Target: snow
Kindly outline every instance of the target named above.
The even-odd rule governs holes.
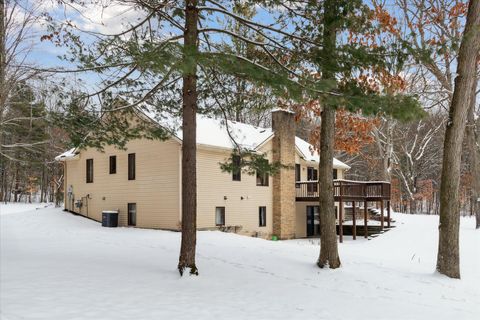
[[[215,119],[201,114],[197,114],[197,143],[201,145],[231,149],[236,147],[230,136],[231,135],[240,146],[251,150],[256,150],[264,143],[273,137],[274,133],[271,128],[264,128],[238,122],[222,119]],[[148,117],[163,126],[174,132],[177,137],[182,141],[182,130],[180,128],[181,123],[180,118],[174,118],[164,114],[160,115],[148,107],[144,106],[142,110]],[[298,137],[295,137],[295,142],[297,149],[302,155],[306,161],[315,162],[319,163],[319,154],[315,150],[312,154],[313,146],[306,141]],[[341,169],[350,169],[350,167],[339,160],[334,158],[333,163],[334,168]],[[286,111],[282,109],[274,109],[272,112],[280,110]]]
[[[197,263],[201,276],[180,278],[176,269],[181,233],[129,228],[102,228],[99,223],[52,207],[36,210],[30,207],[20,210],[19,205],[2,205],[0,209],[1,243],[1,259],[0,318],[9,320],[24,319],[210,319],[215,318],[250,319],[478,319],[480,314],[480,262],[478,256],[480,233],[474,229],[474,219],[461,218],[461,262],[462,280],[449,279],[434,272],[437,238],[438,217],[392,214],[398,227],[372,240],[352,240],[348,236],[339,247],[343,267],[336,270],[320,270],[314,264],[319,253],[318,239],[305,239],[276,242],[215,231],[198,232]]]
[[[245,124],[238,122],[220,120],[207,117],[202,115],[197,115],[197,144],[225,148],[231,149],[235,147],[235,145],[228,133],[227,129],[229,130],[236,143],[238,143],[241,147],[253,150],[257,149],[261,144],[274,135],[271,129],[263,128]],[[181,140],[184,134],[180,128],[177,132],[177,135]]]
[[[298,137],[295,137],[295,141],[297,149],[298,149],[303,156],[306,161],[315,162],[319,163],[319,155],[317,151],[313,149],[312,145],[306,141]],[[351,169],[349,168],[351,167],[346,164],[335,158],[333,160],[333,167],[337,169],[347,169],[345,170]]]
[[[235,148],[237,143],[241,147],[252,151],[256,151],[273,137],[274,133],[271,128],[264,128],[238,122],[222,119],[216,119],[201,114],[197,114],[197,144],[209,147],[227,149],[231,149]],[[183,137],[183,133],[181,127],[181,118],[172,116],[166,113],[159,114],[147,106],[137,110],[169,131],[177,138],[181,141]],[[317,152],[311,152],[312,146],[307,142],[299,137],[295,137],[295,141],[297,149],[307,161],[319,163],[319,156]],[[55,161],[62,161],[74,158],[79,153],[73,148],[55,157]],[[333,163],[334,168],[341,169],[351,169],[348,165],[334,158]]]
[[[73,148],[55,157],[55,160],[58,161],[62,161],[73,158],[79,153],[76,152],[76,148]]]
[[[197,144],[207,146],[227,149],[231,149],[236,147],[235,143],[238,143],[242,148],[246,148],[250,150],[254,150],[267,140],[273,136],[273,131],[269,128],[263,128],[229,120],[212,118],[201,114],[197,114]],[[157,112],[150,110],[151,108],[145,107],[141,110],[145,115],[167,129],[171,131],[178,139],[182,140],[183,134],[181,127],[181,118],[172,116],[165,114],[158,115]],[[230,135],[234,138],[235,142],[232,141]]]
[[[0,203],[0,215],[4,215],[17,213],[26,212],[41,209],[49,207],[54,205],[50,203]]]
[[[284,112],[292,114],[295,114],[295,112],[287,109],[276,107],[278,108],[274,108],[270,111],[273,113],[274,112]]]

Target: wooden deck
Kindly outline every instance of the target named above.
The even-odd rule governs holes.
[[[336,202],[343,201],[375,201],[390,200],[391,192],[391,188],[390,183],[381,181],[364,181],[338,180],[334,180],[333,185],[334,198]],[[317,201],[319,197],[318,181],[303,181],[299,182],[296,182],[296,201]]]
[[[362,181],[340,180],[333,180],[333,192],[334,200],[339,203],[339,210],[337,219],[338,223],[337,229],[339,236],[339,241],[343,243],[344,202],[352,202],[352,209],[353,224],[351,227],[353,239],[356,239],[357,234],[357,230],[363,233],[364,237],[368,238],[370,232],[368,224],[368,202],[376,202],[380,207],[380,231],[384,231],[384,206],[386,201],[387,215],[387,228],[391,228],[390,206],[391,190],[391,186],[389,182],[381,181]],[[304,201],[315,202],[319,201],[319,188],[318,181],[296,181],[296,201]],[[356,225],[357,213],[361,218],[362,214],[364,222],[361,229]],[[356,206],[363,202],[363,211]]]

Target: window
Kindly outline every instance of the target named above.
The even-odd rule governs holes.
[[[333,179],[338,179],[337,176],[338,178],[338,173],[337,169],[333,169]]]
[[[313,167],[307,167],[307,180],[310,181],[317,181],[318,179],[318,170]],[[318,191],[318,184],[308,184],[307,187],[307,192],[314,193]]]
[[[307,180],[310,181],[314,180],[318,180],[318,170],[313,167],[307,167]]]
[[[110,156],[109,159],[109,173],[112,174],[116,174],[116,156]]]
[[[215,222],[217,226],[224,226],[225,224],[225,207],[216,207],[215,210]]]
[[[269,177],[268,173],[264,173],[257,171],[256,178],[256,185],[259,186],[268,186],[269,184]],[[266,165],[268,165],[268,160],[264,160]]]
[[[268,186],[269,184],[269,177],[268,173],[261,173],[257,172],[257,177],[256,182],[257,180],[257,186]]]
[[[235,181],[241,181],[241,167],[240,169],[241,161],[241,157],[238,155],[234,155],[232,158],[233,169],[232,176],[232,180]]]
[[[87,159],[86,162],[86,183],[93,183],[93,159]]]
[[[128,225],[131,226],[136,226],[136,203],[128,203]]]
[[[301,181],[301,168],[300,164],[295,164],[295,181]],[[300,184],[296,184],[296,188],[300,188]]]
[[[128,180],[135,180],[135,153],[130,153],[132,154],[128,154]]]
[[[261,227],[265,227],[266,225],[266,207],[264,206],[260,206],[259,209],[259,226]]]

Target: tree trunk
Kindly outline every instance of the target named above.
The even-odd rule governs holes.
[[[380,174],[381,180],[386,181],[391,181],[392,164],[393,148],[393,143],[392,139],[393,133],[393,120],[387,117],[386,122],[387,131],[385,135],[386,137],[385,145],[382,144],[380,136],[378,132],[379,128],[374,134],[376,139],[378,151],[379,151],[379,155],[382,159],[382,171]]]
[[[322,113],[321,133],[320,142],[319,184],[319,202],[321,238],[320,255],[317,264],[320,268],[327,266],[332,269],[340,267],[340,260],[338,252],[336,225],[336,220],[334,208],[333,177],[333,152],[335,125],[335,111],[333,108],[325,107]]]
[[[6,57],[5,42],[6,38],[5,33],[6,33],[5,26],[6,28],[5,19],[5,0],[0,0],[0,124],[4,123],[3,122],[3,116],[5,112],[5,108],[6,94],[4,88],[6,73]],[[0,169],[2,172],[2,184],[5,180],[6,168],[6,158],[1,156],[2,152],[3,136],[4,136],[3,131],[5,129],[0,126],[0,156],[2,159]],[[6,200],[6,186],[2,185],[2,200]]]
[[[198,21],[197,0],[188,0],[186,6],[186,18],[184,36],[184,66],[185,70],[183,76],[183,132],[182,155],[182,233],[181,248],[178,267],[181,276],[187,268],[191,274],[199,275],[195,262],[196,238],[197,185],[196,184],[196,123],[197,101],[197,91],[196,74],[197,64],[196,62],[198,49],[197,45],[198,37]]]
[[[45,192],[46,194],[45,185],[45,167],[43,164],[42,167],[41,182],[40,186],[41,190],[40,203],[43,203],[44,201],[44,197],[46,200],[46,197]]]
[[[321,235],[320,248],[320,253],[317,264],[321,269],[326,266],[332,269],[339,268],[341,263],[338,252],[337,236],[336,231],[336,220],[334,208],[333,179],[333,161],[334,147],[335,125],[335,109],[331,106],[324,104],[321,117],[319,179],[319,200],[320,222]],[[336,21],[338,9],[338,5],[335,0],[325,0],[324,5],[323,44],[321,65],[322,78],[329,80],[335,81],[335,69],[332,69],[336,64],[334,56],[336,49]]]
[[[18,202],[19,201],[18,197],[19,185],[19,175],[18,164],[17,166],[15,176],[14,198],[14,202]]]
[[[471,214],[476,216],[476,228],[480,229],[480,202],[476,200],[480,199],[480,151],[477,145],[476,128],[475,118],[476,94],[478,78],[477,80],[472,88],[472,94],[467,119],[466,138],[465,136],[468,152],[469,168],[472,175],[472,182],[470,198]]]
[[[465,29],[458,57],[457,76],[455,80],[455,87],[449,111],[449,119],[446,127],[441,181],[440,202],[439,248],[437,258],[437,271],[452,278],[460,278],[459,255],[459,233],[460,213],[459,192],[461,157],[461,151],[468,111],[470,104],[472,88],[476,79],[476,61],[480,45],[480,0],[470,0]]]

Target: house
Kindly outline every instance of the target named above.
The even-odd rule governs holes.
[[[197,228],[202,229],[227,229],[244,234],[267,238],[273,235],[285,239],[318,235],[319,231],[317,167],[319,159],[309,143],[295,136],[295,122],[293,113],[281,109],[272,111],[272,128],[261,128],[228,120],[228,131],[224,121],[197,115]],[[141,139],[129,141],[124,151],[108,145],[103,152],[90,148],[79,151],[72,149],[55,158],[64,163],[65,181],[65,209],[100,222],[102,210],[119,210],[119,225],[172,230],[181,230],[181,162],[182,130],[176,130],[170,139],[165,141]],[[231,137],[244,148],[264,154],[269,161],[278,161],[289,166],[273,176],[259,174],[233,173],[222,172],[219,164],[230,157],[234,146]],[[357,187],[349,187],[347,182],[343,180],[345,171],[350,167],[335,158],[333,163],[335,183],[344,183],[340,188],[335,187],[336,210],[341,216],[343,209],[342,200],[352,200],[347,197],[339,200],[340,192],[351,191],[356,195],[360,191],[366,193]],[[137,109],[136,114],[142,121],[153,121],[159,125],[165,125],[155,119],[154,115]]]

